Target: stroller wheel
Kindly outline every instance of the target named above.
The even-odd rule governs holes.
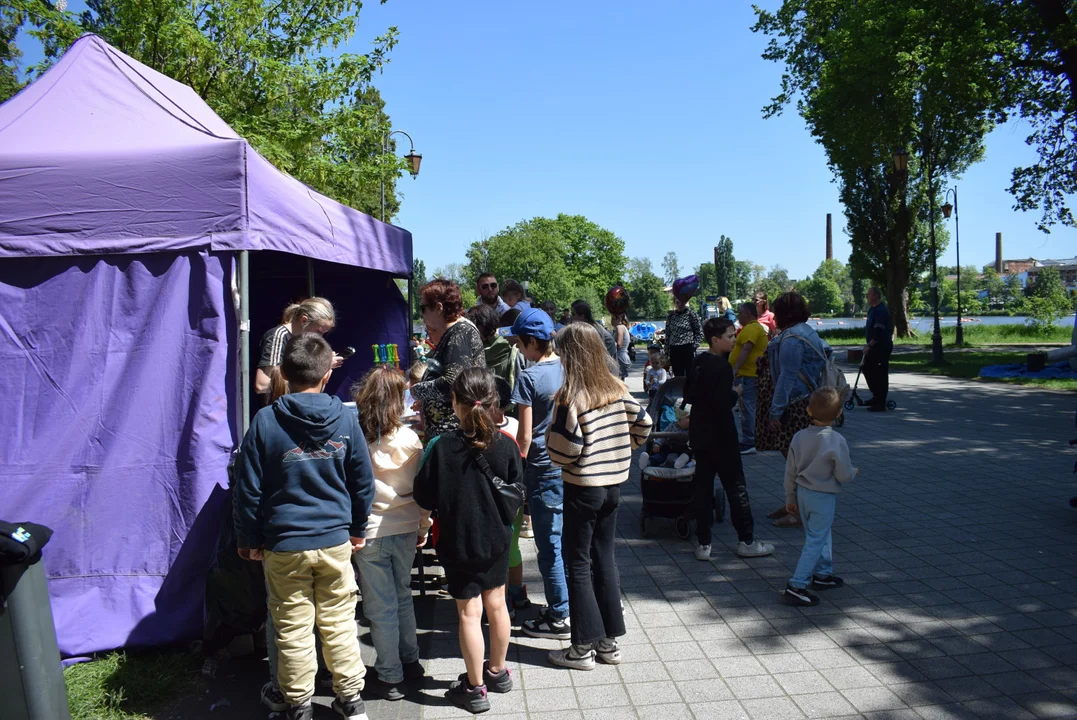
[[[646,537],[646,514],[641,509],[640,516],[640,534],[641,538]]]
[[[714,497],[714,516],[716,524],[724,521],[727,508],[727,499],[724,490],[721,488],[717,488]]]
[[[890,411],[892,411],[896,409],[897,405],[895,401],[891,400],[889,400],[886,404],[886,409]]]
[[[854,400],[850,399],[844,403],[844,405],[845,409],[850,410],[854,409],[855,408],[855,404]]]
[[[683,515],[675,519],[675,529],[680,539],[685,540],[690,536],[691,530],[689,520]]]

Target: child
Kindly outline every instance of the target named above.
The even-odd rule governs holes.
[[[644,381],[644,388],[648,395],[653,400],[659,388],[668,378],[668,374],[665,368],[666,362],[665,356],[656,348],[650,350],[648,365],[645,370]]]
[[[564,491],[563,555],[567,571],[571,614],[571,646],[548,653],[548,661],[555,665],[578,670],[592,670],[597,660],[611,665],[622,662],[617,638],[626,634],[614,548],[617,512],[622,484],[628,479],[633,449],[644,443],[652,423],[648,415],[623,384],[606,368],[603,339],[586,323],[572,323],[558,334],[558,349],[564,364],[564,381],[555,398],[554,416],[547,432],[547,446],[551,460],[562,468]]]
[[[641,469],[652,466],[662,466],[680,469],[691,465],[691,457],[688,453],[689,447],[686,441],[677,438],[669,437],[658,437],[650,446],[649,451],[642,452],[639,457],[639,465]],[[657,423],[659,432],[677,432],[681,430],[687,430],[690,426],[690,415],[687,409],[666,405],[661,408]]]
[[[830,427],[842,413],[842,400],[838,389],[829,386],[817,389],[810,397],[808,409],[813,425],[796,433],[792,440],[788,454],[784,481],[787,511],[794,515],[799,513],[805,530],[805,543],[794,574],[783,592],[784,599],[793,605],[812,606],[819,604],[819,598],[808,591],[808,586],[818,590],[842,587],[842,579],[833,575],[831,530],[835,514],[836,496],[843,484],[852,481],[859,471],[852,466],[847,444],[843,436]]]
[[[505,665],[511,628],[505,600],[505,585],[509,560],[511,525],[504,523],[482,461],[486,463],[490,473],[508,483],[523,483],[523,472],[518,446],[497,429],[493,411],[498,403],[492,372],[482,368],[465,368],[452,384],[452,406],[461,426],[432,440],[416,479],[414,500],[424,509],[437,512],[440,528],[436,551],[446,575],[449,594],[457,601],[460,643],[466,670],[445,694],[454,705],[475,714],[491,709],[486,691],[501,693],[512,691],[512,676]],[[488,617],[490,636],[490,660],[483,664],[484,646],[481,621],[484,606]]]
[[[355,554],[359,572],[364,614],[370,622],[371,638],[377,654],[375,665],[378,677],[367,680],[367,690],[386,700],[395,701],[405,698],[398,686],[406,680],[417,680],[425,674],[420,662],[411,584],[411,571],[417,547],[423,546],[430,523],[430,515],[418,507],[413,499],[414,482],[422,456],[423,447],[416,433],[402,424],[406,383],[403,373],[393,366],[381,365],[369,371],[353,389],[361,428],[368,444],[375,485],[373,505],[367,528],[366,545]]]
[[[754,433],[756,417],[757,383],[757,360],[766,351],[768,340],[766,329],[757,321],[758,311],[754,303],[745,303],[740,306],[739,318],[742,328],[736,337],[735,345],[729,360],[733,367],[733,373],[740,387],[741,435],[739,450],[742,455],[754,453]]]
[[[732,410],[736,397],[733,384],[733,371],[724,356],[734,348],[734,324],[725,317],[715,317],[703,324],[703,335],[710,349],[695,357],[686,381],[684,398],[691,406],[689,434],[696,462],[695,484],[696,494],[696,529],[698,544],[695,554],[698,560],[705,561],[710,558],[713,519],[714,477],[717,472],[727,497],[731,521],[738,534],[739,542],[736,552],[740,557],[758,557],[772,554],[774,547],[753,538],[754,527],[739,449],[739,441]]]
[[[288,720],[310,720],[317,667],[313,628],[317,624],[327,664],[333,672],[334,710],[350,720],[366,720],[365,706],[359,695],[364,686],[365,669],[360,654],[355,617],[357,589],[351,564],[352,553],[363,548],[374,486],[367,446],[354,411],[346,410],[338,398],[323,393],[335,358],[329,344],[317,333],[296,334],[286,343],[280,367],[292,391],[258,412],[243,441],[236,467],[236,483],[233,505],[240,556],[254,560],[264,559],[270,612],[275,627],[278,656],[278,684],[288,705]]]
[[[555,396],[562,384],[563,368],[552,341],[553,322],[542,309],[529,309],[522,312],[514,322],[512,333],[517,339],[523,356],[534,364],[520,372],[512,398],[517,407],[519,423],[517,439],[521,451],[526,457],[525,484],[540,573],[543,579],[547,605],[537,618],[524,623],[521,630],[531,637],[564,640],[570,639],[569,616],[569,597],[561,551],[564,492],[560,469],[551,460],[546,448],[545,434],[551,419]]]

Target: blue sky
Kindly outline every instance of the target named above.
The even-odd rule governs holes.
[[[781,67],[759,58],[766,39],[751,33],[752,3],[735,0],[651,3],[602,1],[525,3],[490,1],[389,0],[384,6],[370,1],[362,9],[360,31],[345,50],[364,53],[374,37],[396,24],[401,38],[378,84],[395,127],[409,132],[424,157],[420,178],[403,177],[398,185],[405,198],[396,222],[414,233],[416,254],[430,270],[462,260],[469,244],[519,221],[541,215],[582,214],[624,238],[627,256],[649,256],[658,271],[665,252],[676,251],[682,269],[707,261],[720,234],[732,237],[736,257],[769,266],[781,263],[795,278],[810,274],[824,257],[826,212],[834,213],[836,258],[848,259],[841,207],[821,148],[812,141],[795,110],[765,122],[760,109],[778,89]],[[1006,190],[1012,168],[1035,157],[1023,142],[1028,128],[1016,123],[997,129],[987,140],[987,158],[959,180],[963,263],[983,265],[993,260],[995,232],[1002,231],[1006,258],[1073,256],[1077,250],[1077,230],[1057,229],[1048,236],[1036,230],[1037,213],[1015,213]],[[939,262],[954,264],[953,244]]]

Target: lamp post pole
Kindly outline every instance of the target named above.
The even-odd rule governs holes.
[[[953,196],[953,206],[948,202],[943,205],[942,209],[944,216],[948,219],[951,214],[951,208],[955,221],[955,235],[957,259],[957,312],[956,345],[959,347],[963,346],[962,302],[961,289],[960,239],[959,232],[959,217],[957,185],[947,191],[947,200],[951,192]]]
[[[942,346],[941,329],[939,311],[939,299],[937,273],[937,251],[935,229],[935,196],[933,183],[929,182],[930,208],[930,234],[932,265],[932,278],[931,282],[934,311],[934,329],[932,339],[932,365],[940,365],[944,363]]]
[[[409,171],[413,179],[417,178],[422,158],[421,154],[415,154],[414,143],[409,134],[400,130],[388,132],[383,139],[383,150],[385,154],[389,154],[389,142],[391,137],[396,134],[404,135],[409,141],[411,147],[409,153],[405,157],[409,164]],[[409,343],[412,333],[413,307],[413,278],[409,277],[407,283],[407,301],[408,335]],[[382,222],[386,222],[386,202],[384,173],[382,173],[380,183],[380,218]]]

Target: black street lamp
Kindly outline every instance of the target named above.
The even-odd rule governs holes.
[[[930,231],[932,266],[932,278],[931,283],[934,314],[934,329],[932,339],[932,364],[939,365],[944,364],[942,345],[941,327],[939,313],[938,285],[937,276],[937,257],[935,231],[935,198],[934,190],[932,186],[929,190],[930,198],[930,214],[931,218]],[[909,154],[903,147],[892,153],[896,172],[903,174],[907,173]]]
[[[951,192],[953,196],[953,204],[946,202],[941,208],[945,218],[949,219],[952,213],[955,220],[955,234],[957,258],[957,312],[956,345],[959,347],[963,346],[962,303],[961,288],[961,276],[960,253],[958,199],[956,185],[947,191],[946,196],[947,200]]]
[[[409,134],[403,131],[397,130],[389,133],[385,135],[383,143],[384,154],[388,154],[390,150],[389,145],[390,138],[394,135],[399,134],[404,135],[408,139],[411,146],[409,153],[404,157],[408,164],[408,170],[413,179],[417,178],[422,160],[422,155],[415,152],[414,143]],[[381,199],[381,215],[380,219],[385,222],[386,216],[385,180],[383,176],[380,183]]]

